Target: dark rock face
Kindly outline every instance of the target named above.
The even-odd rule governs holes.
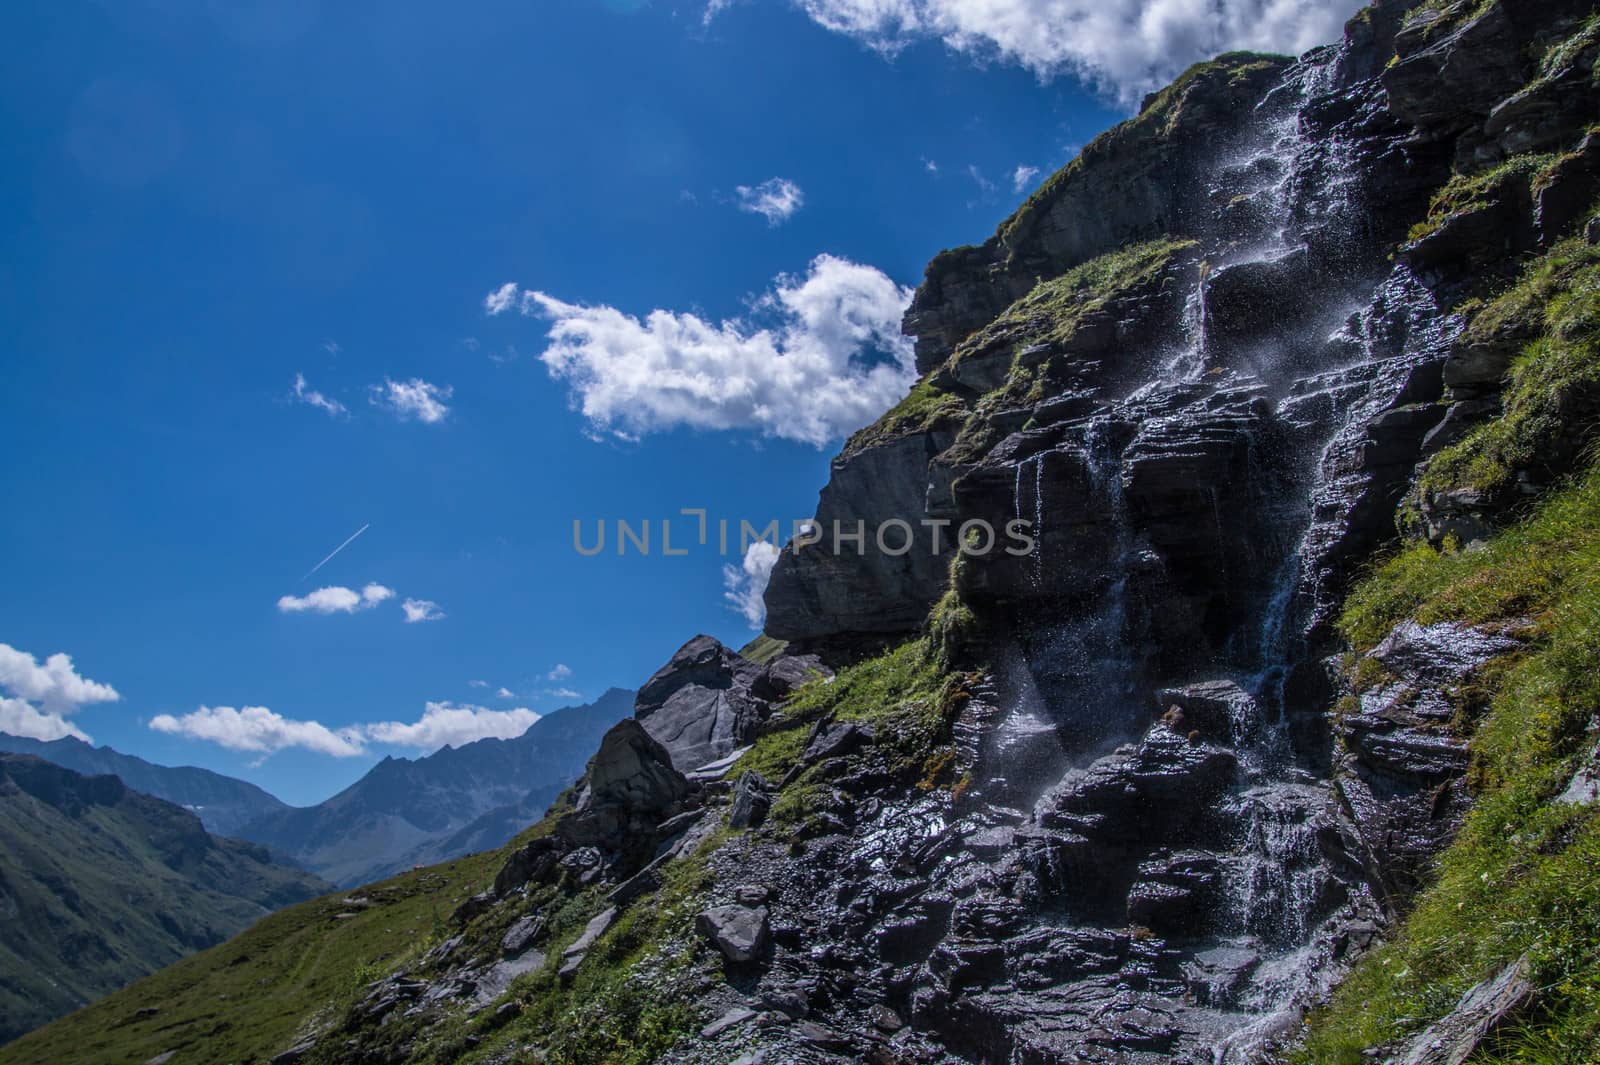
[[[948,547],[935,553],[935,529],[921,524],[932,517],[926,486],[928,463],[955,440],[948,431],[939,429],[911,434],[834,460],[829,482],[821,494],[815,520],[821,540],[804,546],[792,542],[784,548],[768,582],[766,633],[780,639],[800,641],[844,633],[901,632],[918,625],[943,588],[948,575]],[[913,535],[911,549],[894,556],[879,550],[876,539],[880,524],[892,520],[906,521]],[[884,534],[892,550],[900,549],[903,533],[897,528]],[[947,544],[953,534],[945,529],[941,541]],[[846,539],[861,532],[862,541]]]
[[[1158,97],[1147,101],[1141,115],[1093,142],[1074,163],[1056,176],[985,245],[944,252],[930,263],[924,283],[906,314],[905,332],[916,339],[919,371],[931,371],[965,338],[1030,290],[1035,278],[1054,276],[1068,267],[1133,242],[1187,229],[1186,222],[1206,212],[1204,173],[1209,162],[1237,135],[1242,121],[1282,74],[1283,61],[1275,58],[1237,54],[1198,67]]]

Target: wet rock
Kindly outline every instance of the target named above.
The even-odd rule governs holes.
[[[1488,114],[1493,106],[1522,87],[1526,73],[1519,55],[1505,44],[1518,38],[1501,5],[1494,3],[1456,29],[1430,40],[1425,19],[1409,23],[1397,43],[1401,57],[1381,74],[1390,112],[1403,121],[1441,133],[1457,131]]]
[[[1139,878],[1129,893],[1127,903],[1129,924],[1146,927],[1164,935],[1191,935],[1202,931],[1218,900],[1221,883],[1220,861],[1212,854],[1196,851],[1185,851],[1140,863],[1137,874]]]
[[[1227,1009],[1261,963],[1261,955],[1253,949],[1223,946],[1200,952],[1183,965],[1183,976],[1187,989],[1198,1005]]]
[[[700,913],[696,919],[696,929],[711,941],[729,962],[748,963],[758,960],[766,951],[769,940],[769,913],[765,906],[724,905],[710,908]]]
[[[852,1045],[849,1038],[840,1032],[825,1025],[807,1021],[796,1026],[794,1034],[801,1042],[829,1051],[840,1052],[850,1050]]]
[[[739,904],[752,907],[758,906],[767,902],[773,897],[774,892],[769,886],[760,884],[744,884],[734,889],[734,897]]]
[[[1370,873],[1396,903],[1410,896],[1423,881],[1436,855],[1454,833],[1469,804],[1464,779],[1468,761],[1467,741],[1447,727],[1458,711],[1455,692],[1488,662],[1522,645],[1514,630],[1492,630],[1447,623],[1425,626],[1407,620],[1392,630],[1368,656],[1386,678],[1360,694],[1356,710],[1338,715],[1335,726],[1346,752],[1340,759],[1335,783],[1351,811]]]
[[[1178,731],[1199,730],[1205,738],[1227,742],[1236,742],[1244,739],[1253,728],[1258,715],[1255,700],[1236,683],[1226,680],[1214,680],[1158,691],[1156,701],[1163,712],[1176,706],[1182,717],[1173,727]]]
[[[780,1012],[793,1019],[802,1019],[810,1013],[810,998],[804,987],[793,983],[779,985],[767,988],[761,992],[761,1003],[765,1008]]]

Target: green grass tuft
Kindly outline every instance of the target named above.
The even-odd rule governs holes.
[[[1504,416],[1483,424],[1458,443],[1437,453],[1428,463],[1418,483],[1423,494],[1441,494],[1469,488],[1489,497],[1511,491],[1521,471],[1543,472],[1548,456],[1566,453],[1594,437],[1596,425],[1576,419],[1575,412],[1600,403],[1600,248],[1576,238],[1561,242],[1533,263],[1512,287],[1480,310],[1471,321],[1461,343],[1492,343],[1495,337],[1516,329],[1537,336],[1512,364],[1503,397]]]

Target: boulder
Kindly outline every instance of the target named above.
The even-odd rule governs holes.
[[[681,813],[689,792],[689,781],[672,766],[670,754],[634,719],[626,719],[607,732],[578,787],[573,811],[557,822],[555,834],[560,844],[574,851],[590,846],[600,850],[613,874],[627,877],[653,857],[661,824]]]
[[[701,912],[696,919],[696,929],[711,941],[729,962],[750,963],[762,957],[769,944],[769,910],[764,906],[751,907],[743,905],[732,904],[713,907]]]
[[[641,687],[635,701],[635,716],[649,734],[669,752],[672,765],[685,774],[724,757],[750,740],[767,711],[767,704],[750,691],[755,682],[765,671],[765,667],[745,659],[710,636],[698,635],[686,643]]]
[[[728,827],[736,829],[758,827],[765,819],[772,805],[771,786],[762,775],[754,771],[747,771],[738,777],[728,815]]]
[[[514,957],[523,953],[543,932],[547,924],[547,920],[542,914],[534,913],[518,919],[505,934],[502,938],[501,946],[503,954],[508,957]]]

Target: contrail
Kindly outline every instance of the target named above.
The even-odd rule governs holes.
[[[370,527],[370,522],[363,526],[337,547],[327,556],[318,563],[300,579],[302,582],[315,573]]]

